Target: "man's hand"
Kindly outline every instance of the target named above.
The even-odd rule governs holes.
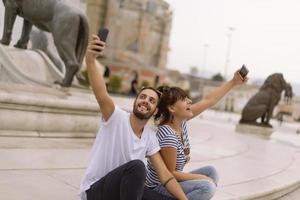
[[[86,60],[87,66],[89,62],[94,62],[96,58],[103,55],[103,51],[105,47],[106,42],[101,41],[97,35],[92,35],[92,38],[89,42],[86,53]]]

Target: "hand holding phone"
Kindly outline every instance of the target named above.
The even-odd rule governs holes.
[[[247,75],[249,71],[244,64],[243,66],[242,64],[241,70],[240,68],[239,73],[242,77],[243,78],[245,78]]]
[[[109,31],[107,28],[101,28],[98,33],[98,37],[99,37],[101,41],[106,42],[106,41]]]
[[[107,42],[106,41],[109,31],[107,28],[100,28],[97,35],[98,35],[99,39],[103,42]],[[95,51],[100,52],[101,50],[94,48],[96,49],[92,49]],[[100,47],[100,44],[96,44],[99,45]]]

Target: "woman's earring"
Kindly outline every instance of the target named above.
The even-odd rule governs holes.
[[[171,123],[175,122],[174,121],[174,116],[175,115],[171,114]]]

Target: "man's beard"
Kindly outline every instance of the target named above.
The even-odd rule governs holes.
[[[135,105],[133,110],[133,114],[139,119],[143,120],[147,120],[151,118],[155,111],[154,109],[154,111],[149,113],[145,113],[145,114],[139,111],[138,109],[138,105]]]

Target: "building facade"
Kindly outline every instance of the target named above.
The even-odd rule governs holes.
[[[101,60],[102,63],[108,66],[112,74],[122,77],[122,90],[128,89],[131,80],[138,74],[138,80],[139,84],[143,83],[153,85],[164,82],[166,78],[166,70],[167,56],[169,49],[169,41],[172,19],[172,12],[170,11],[169,4],[162,0],[86,0],[86,12],[88,16],[92,34],[96,34],[100,28],[104,27],[110,30],[107,40],[107,45],[104,56]]]

